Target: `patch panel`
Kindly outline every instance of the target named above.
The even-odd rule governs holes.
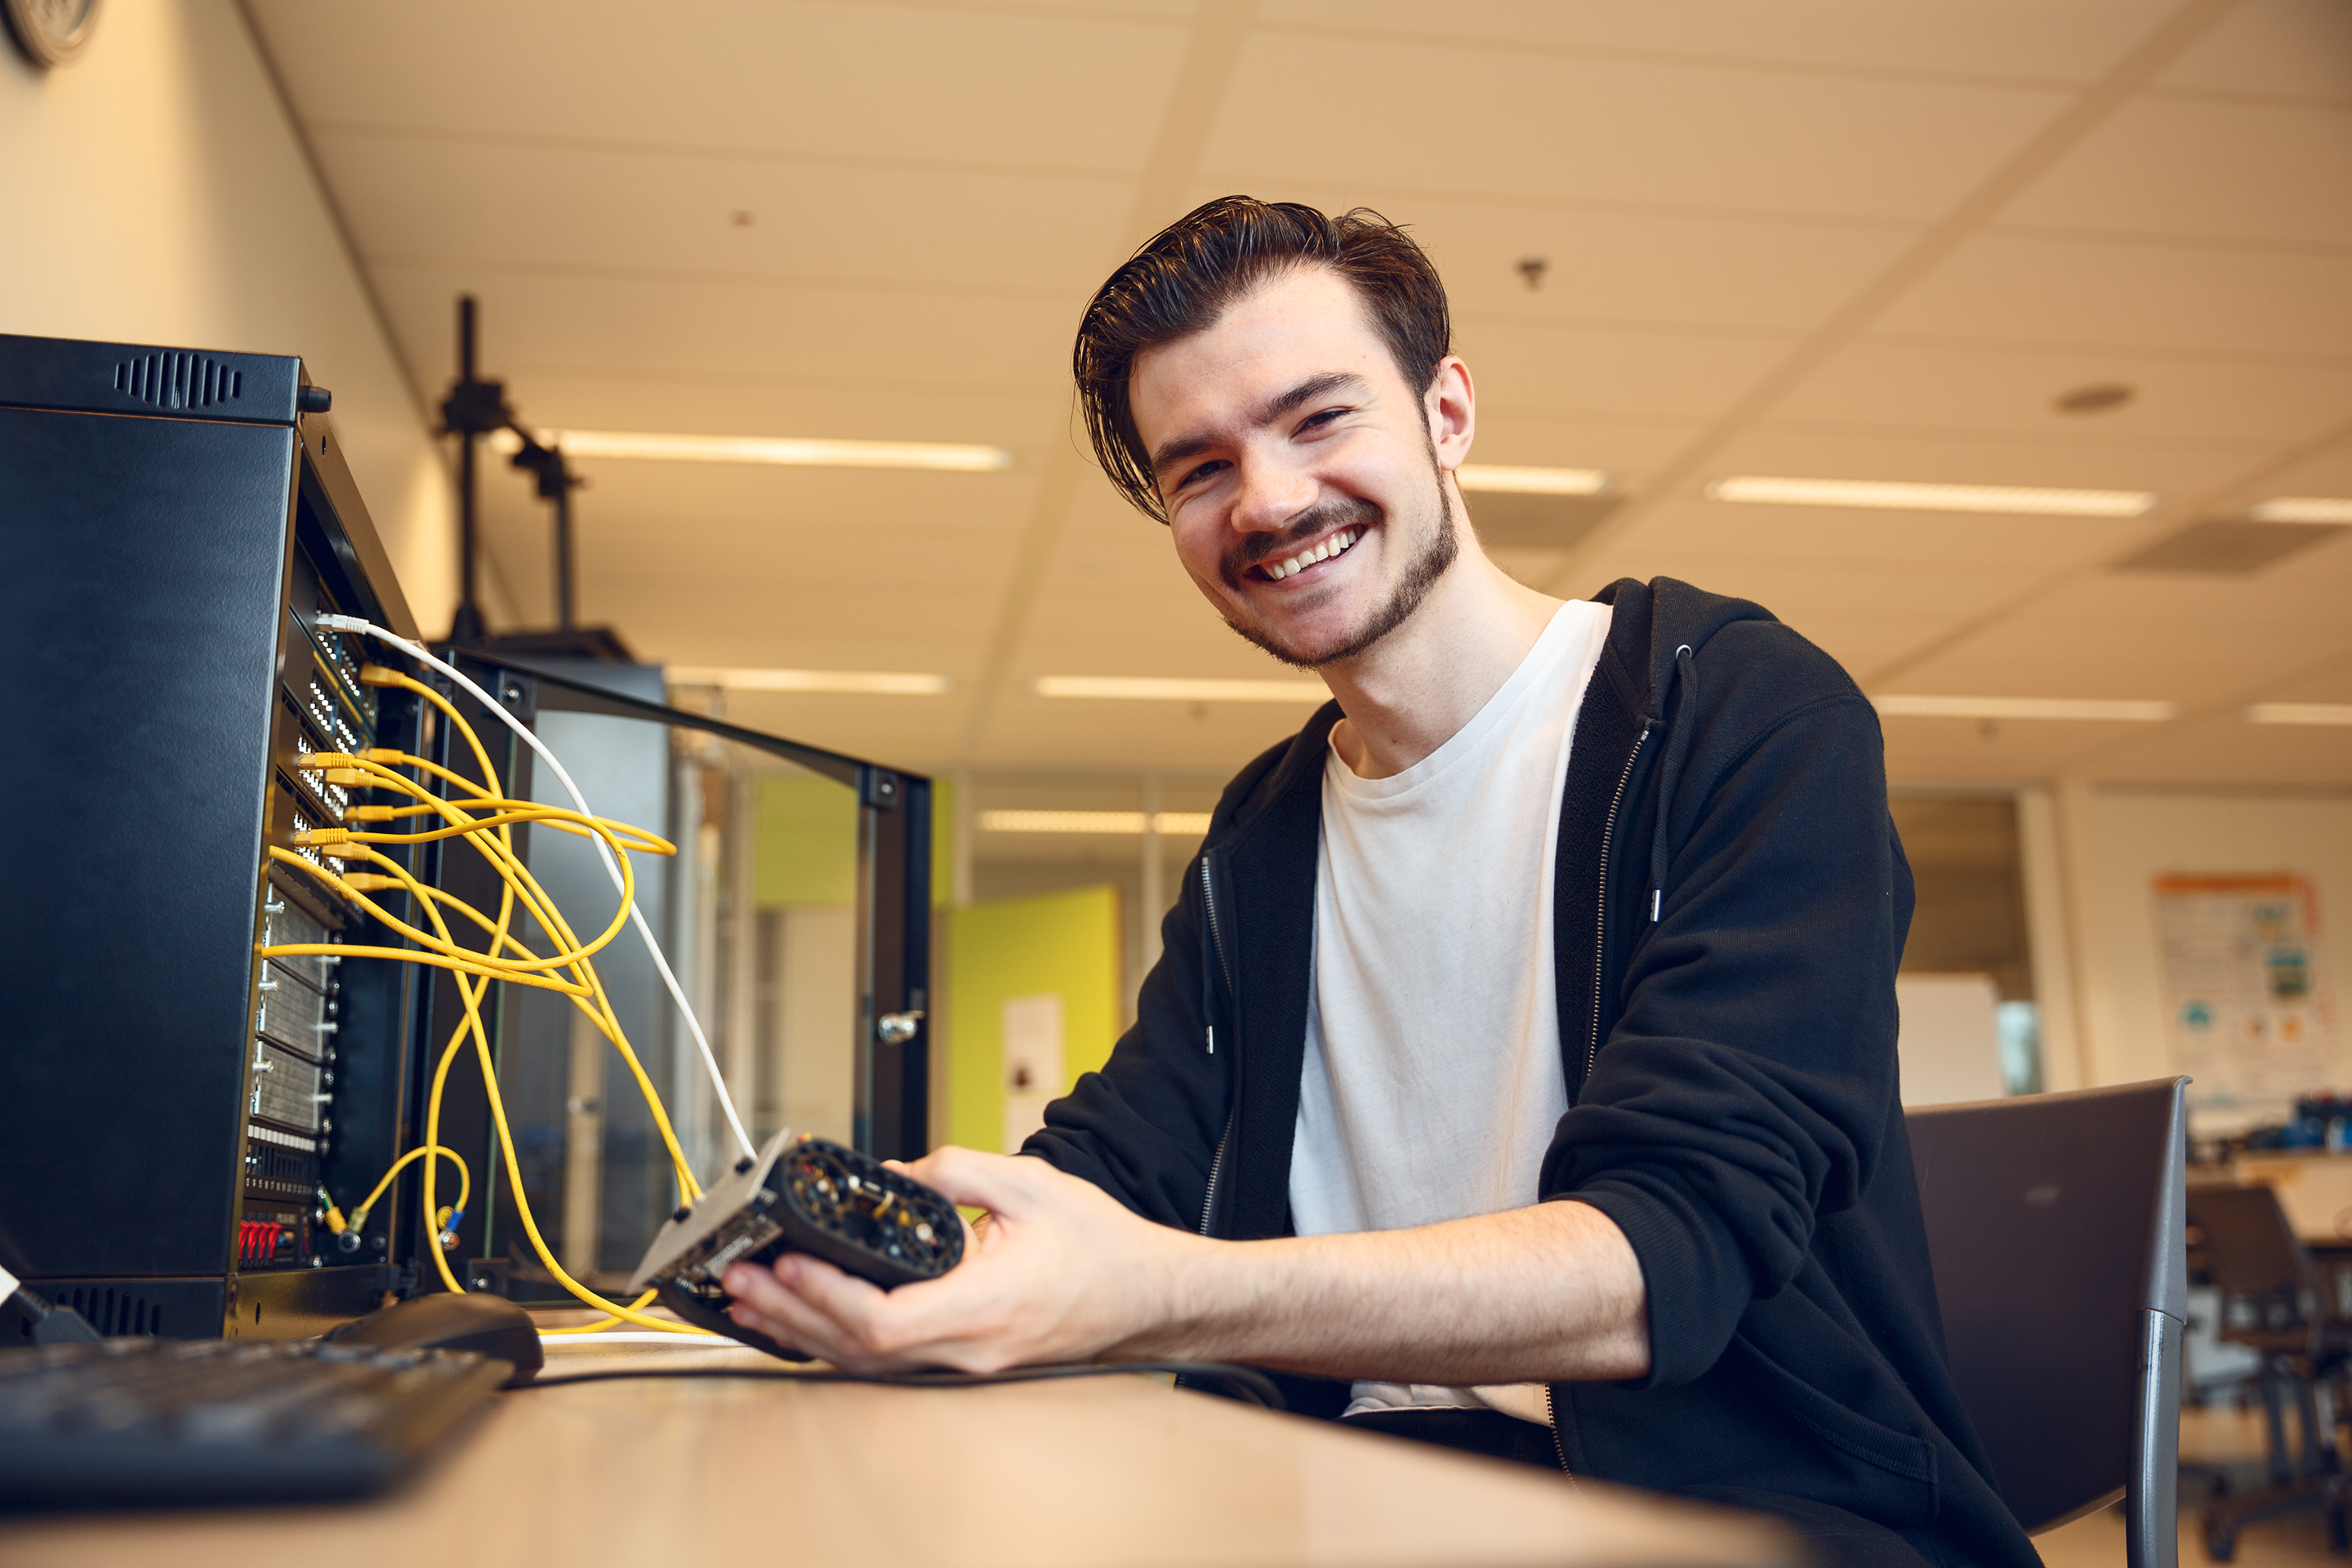
[[[342,745],[327,738],[301,711],[292,692],[281,691],[280,740],[277,758],[280,778],[293,780],[299,795],[318,810],[329,825],[341,826],[352,801],[350,789],[328,781],[324,770],[303,766],[305,760],[315,753],[342,752]]]
[[[289,638],[288,663],[294,666],[305,647],[314,668],[328,675],[340,705],[347,709],[361,730],[372,736],[376,725],[377,700],[373,691],[360,681],[361,654],[353,648],[348,634],[318,627],[310,618],[289,610],[289,618],[300,635],[300,645]],[[295,685],[293,668],[289,668],[287,684]]]

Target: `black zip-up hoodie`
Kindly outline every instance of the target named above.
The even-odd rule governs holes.
[[[1895,975],[1912,910],[1912,881],[1888,816],[1876,714],[1839,665],[1756,605],[1663,578],[1612,584],[1612,626],[1576,721],[1557,847],[1554,919],[1561,1048],[1570,1098],[1528,1201],[1576,1198],[1605,1212],[1628,1237],[1645,1276],[1652,1371],[1635,1383],[1552,1384],[1553,1424],[1563,1467],[1615,1482],[1762,1505],[1805,1499],[1892,1528],[1933,1562],[2033,1568],[2039,1558],[1989,1483],[1984,1456],[1950,1383],[1896,1079]],[[1321,788],[1333,703],[1292,740],[1259,757],[1227,787],[1139,998],[1139,1019],[1099,1073],[1087,1073],[1024,1149],[1097,1184],[1149,1219],[1235,1239],[1291,1235],[1288,1186],[1312,970]],[[1345,1387],[1304,1388],[1306,1402],[1335,1415]]]

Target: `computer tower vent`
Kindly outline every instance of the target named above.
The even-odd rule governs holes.
[[[76,1286],[64,1288],[52,1298],[56,1304],[71,1307],[106,1337],[162,1334],[163,1313],[159,1303],[130,1290],[110,1286]]]
[[[242,389],[242,373],[202,355],[184,353],[157,353],[118,363],[114,368],[114,388],[136,399],[160,408],[201,408],[239,398]]]

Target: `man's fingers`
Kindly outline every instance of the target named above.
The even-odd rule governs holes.
[[[739,1264],[729,1271],[724,1283],[737,1302],[731,1312],[737,1321],[762,1331],[773,1339],[840,1365],[854,1366],[862,1359],[854,1335],[766,1268]]]
[[[987,1153],[946,1144],[904,1168],[908,1174],[941,1193],[952,1202],[1010,1215],[1017,1215],[1038,1192],[1039,1177],[1049,1177],[1055,1173],[1043,1162],[1033,1158]]]

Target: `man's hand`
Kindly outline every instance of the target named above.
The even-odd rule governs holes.
[[[987,1210],[987,1224],[966,1229],[963,1260],[945,1277],[886,1291],[807,1254],[787,1253],[770,1268],[738,1263],[724,1277],[736,1322],[849,1370],[871,1373],[936,1365],[984,1373],[1019,1364],[1087,1359],[1122,1349],[1131,1338],[1168,1320],[1186,1258],[1216,1245],[1141,1219],[1097,1188],[1036,1158],[990,1154],[950,1146],[899,1169],[961,1205]]]
[[[738,1264],[726,1272],[737,1322],[847,1369],[866,1373],[939,1365],[977,1373],[1036,1363],[1109,1358],[1235,1361],[1317,1375],[1456,1385],[1639,1377],[1650,1367],[1646,1293],[1639,1262],[1623,1234],[1597,1208],[1568,1200],[1407,1230],[1241,1242],[1213,1241],[1140,1219],[1096,1187],[1033,1157],[1007,1157],[948,1147],[901,1169],[961,1205],[988,1210],[988,1224],[967,1231],[964,1259],[946,1276],[887,1292],[805,1254],[786,1254],[771,1268]]]

